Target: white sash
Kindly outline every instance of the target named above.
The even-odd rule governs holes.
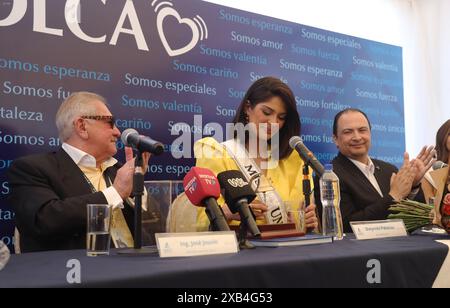
[[[248,153],[244,146],[235,139],[232,139],[222,143],[222,144],[229,154],[234,160],[241,171],[261,201],[268,206],[268,210],[266,214],[266,220],[268,224],[278,224],[287,223],[287,214],[282,199],[267,179],[253,159],[250,158]]]

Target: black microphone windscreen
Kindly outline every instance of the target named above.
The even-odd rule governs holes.
[[[126,146],[132,146],[129,141],[128,138],[133,135],[139,136],[139,134],[135,129],[129,128],[125,130],[124,130],[121,135],[121,139],[122,143]]]
[[[223,172],[218,175],[218,179],[221,187],[224,191],[223,195],[226,203],[230,209],[231,213],[235,213],[238,211],[238,207],[237,203],[242,199],[246,199],[249,204],[256,198],[256,194],[247,181],[241,172],[237,170],[232,170]]]
[[[124,131],[121,136],[121,140],[125,146],[132,147],[142,152],[147,152],[151,153],[155,155],[161,155],[164,151],[164,145],[161,143],[152,139],[149,137],[141,135],[134,129],[131,128]]]
[[[289,139],[289,144],[291,148],[297,151],[304,163],[310,166],[315,172],[317,176],[321,177],[325,171],[325,168],[309,149],[308,149],[299,136],[294,136]]]
[[[290,138],[289,143],[290,147],[295,150],[296,146],[297,146],[297,144],[301,142],[302,144],[302,139],[298,136],[294,136]]]

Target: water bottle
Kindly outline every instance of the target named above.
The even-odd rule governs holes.
[[[7,263],[10,257],[10,252],[7,246],[0,240],[0,270],[2,270]]]
[[[322,222],[323,234],[325,236],[332,236],[336,240],[343,240],[343,225],[340,207],[340,188],[339,179],[333,171],[333,166],[330,164],[325,166],[325,171],[320,180],[320,184],[321,200],[323,208]]]

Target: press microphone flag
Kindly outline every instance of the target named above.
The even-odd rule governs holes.
[[[214,173],[208,169],[196,167],[194,167],[187,174],[184,179],[183,184],[185,191],[187,197],[194,206],[206,207],[206,213],[210,221],[212,227],[214,231],[230,231],[229,227],[222,210],[217,201],[220,195],[220,185]]]
[[[295,136],[290,139],[289,143],[292,149],[296,150],[300,156],[302,160],[312,168],[318,177],[322,176],[325,170],[323,166],[310,150],[305,146],[302,140],[299,136]]]
[[[141,152],[147,152],[151,153],[155,155],[159,155],[164,152],[164,148],[163,144],[159,142],[154,140],[149,137],[141,135],[135,130],[131,128],[124,130],[121,136],[121,139],[125,146],[133,147]]]
[[[261,233],[256,223],[254,215],[249,205],[257,196],[241,172],[237,170],[232,170],[223,172],[218,175],[218,179],[222,188],[224,191],[224,197],[227,205],[232,213],[237,213],[238,211],[241,218],[241,222],[245,224],[253,236],[259,236]]]

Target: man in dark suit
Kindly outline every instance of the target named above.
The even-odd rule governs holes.
[[[121,134],[115,125],[114,119],[107,106],[104,98],[96,94],[85,92],[79,92],[71,95],[61,106],[56,117],[56,123],[63,146],[56,152],[40,155],[35,155],[17,159],[8,171],[8,177],[11,187],[10,202],[16,213],[16,222],[20,235],[21,252],[72,249],[82,249],[86,247],[87,204],[109,204],[117,208],[123,207],[122,211],[118,210],[124,225],[132,230],[133,211],[126,201],[131,195],[134,170],[134,162],[132,150],[126,149],[127,162],[122,166],[113,157],[117,152],[116,143]],[[149,157],[147,153],[144,159],[146,168]]]
[[[424,148],[415,160],[410,161],[408,152],[404,156],[404,163],[400,171],[394,166],[385,162],[370,158],[369,153],[371,146],[371,125],[366,113],[356,109],[347,109],[336,115],[333,130],[333,139],[339,150],[339,154],[332,162],[334,171],[340,179],[341,199],[340,207],[344,225],[344,232],[352,232],[349,222],[356,221],[385,220],[389,216],[388,208],[396,202],[408,198],[424,202],[420,187],[421,180],[434,162],[433,158],[435,154],[434,147]],[[318,178],[316,184],[315,196],[320,215],[322,210]]]

